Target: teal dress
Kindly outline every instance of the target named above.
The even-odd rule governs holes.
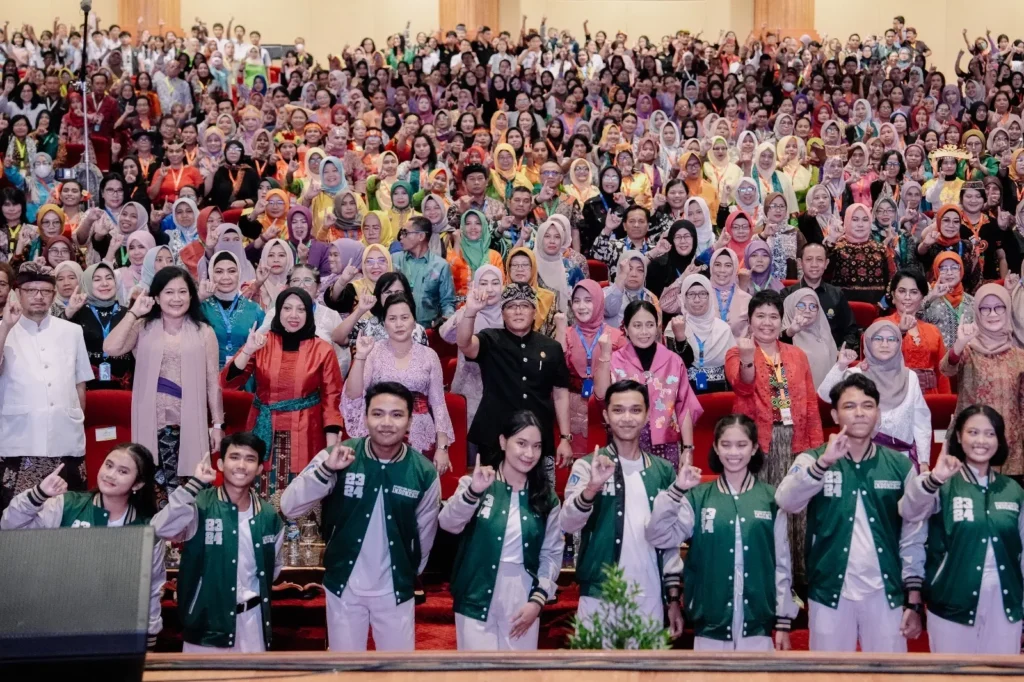
[[[261,327],[266,314],[259,305],[240,294],[231,302],[223,301],[213,296],[202,302],[201,309],[206,319],[215,332],[218,343],[219,367],[223,368],[232,357],[243,347],[254,324],[257,329]],[[245,390],[252,392],[255,388],[251,379],[246,385]]]

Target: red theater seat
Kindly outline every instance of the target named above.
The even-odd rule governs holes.
[[[253,402],[253,394],[245,391],[229,390],[223,390],[223,399],[225,411],[225,435],[245,430],[249,413]]]
[[[97,473],[106,456],[117,444],[131,441],[131,410],[132,392],[120,390],[94,390],[87,393],[86,398],[85,421],[86,450],[85,459],[87,475],[87,485],[91,489],[96,486]]]
[[[457,367],[458,357],[454,357],[452,358],[447,358],[441,361],[443,377],[443,383],[446,389],[449,389],[453,380]]]
[[[858,326],[862,331],[877,319],[878,315],[878,311],[877,307],[871,304],[857,301],[851,301],[850,306]]]
[[[800,281],[796,279],[783,279],[782,282],[783,287],[786,288],[797,285]]]
[[[735,396],[734,392],[707,393],[698,396],[699,401],[704,410],[703,414],[694,426],[694,441],[693,464],[708,473],[708,456],[713,444],[715,426],[721,418],[732,413]]]
[[[599,282],[603,282],[609,280],[609,274],[607,265],[601,261],[588,258],[587,263],[589,271],[590,279]]]
[[[819,398],[818,402],[819,412],[823,431],[823,435],[826,441],[831,433],[838,433],[839,427],[832,418],[831,411],[831,404],[827,402],[823,401]]]
[[[223,222],[232,224],[236,224],[242,215],[243,211],[242,209],[235,208],[233,209],[229,209],[223,212]]]
[[[449,453],[452,469],[441,478],[442,495],[445,500],[454,494],[460,477],[466,474],[467,470],[468,451],[467,440],[468,429],[466,400],[464,396],[451,393],[445,393],[445,401],[449,416],[452,422],[455,440],[450,446]]]
[[[925,396],[925,400],[931,412],[931,429],[936,430],[946,430],[951,428],[951,420],[955,411],[958,397],[952,394],[934,394]],[[929,462],[933,465],[942,449],[942,443],[935,443],[933,438]]]
[[[436,352],[441,362],[443,369],[448,358],[456,358],[458,353],[458,349],[456,345],[444,341],[436,331],[432,329],[427,329],[426,333],[428,341],[428,346]]]

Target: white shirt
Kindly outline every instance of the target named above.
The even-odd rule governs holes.
[[[360,545],[360,550],[345,589],[357,596],[374,597],[394,594],[391,561],[386,524],[384,519],[383,492],[378,488],[376,501],[366,532]]]
[[[861,495],[857,496],[853,530],[846,573],[842,591],[842,597],[852,601],[861,601],[885,588],[879,565],[876,546]]]
[[[505,563],[520,564],[524,563],[522,529],[520,510],[520,495],[514,491],[509,491],[510,500],[507,513],[508,515],[500,560]]]
[[[238,510],[238,549],[236,579],[236,603],[243,603],[259,594],[259,587],[254,546],[251,531],[251,521],[254,515],[254,506],[250,500],[249,508],[245,511]]]
[[[65,456],[82,457],[85,453],[84,413],[79,401],[76,385],[94,379],[81,326],[47,315],[39,325],[24,316],[7,335],[0,366],[0,457],[61,457]]]
[[[661,579],[658,568],[657,554],[655,548],[646,541],[645,529],[650,517],[650,504],[643,477],[644,463],[642,456],[636,460],[629,460],[619,457],[623,472],[625,488],[625,513],[619,564],[623,569],[626,580],[638,584],[641,590],[640,597],[655,597],[661,594]]]

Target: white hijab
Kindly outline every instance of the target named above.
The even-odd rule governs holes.
[[[702,275],[689,275],[682,280],[680,299],[685,307],[685,294],[694,286],[702,287],[709,295],[709,309],[702,315],[698,316],[686,312],[686,338],[694,353],[694,367],[698,366],[700,343],[703,343],[703,366],[710,367],[724,366],[726,352],[737,344],[729,325],[721,319],[714,290],[708,278]]]
[[[550,217],[537,228],[533,249],[537,264],[538,274],[545,287],[555,292],[557,311],[563,313],[567,312],[570,296],[567,273],[562,255],[571,243],[571,235],[568,226],[568,220],[557,214]],[[546,232],[552,229],[558,230],[561,237],[561,244],[559,250],[553,255],[546,254],[543,245]]]

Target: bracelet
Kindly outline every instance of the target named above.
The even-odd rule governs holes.
[[[606,363],[610,362],[611,358],[611,356],[599,356],[598,361],[601,362]]]
[[[368,356],[361,356],[357,354],[355,354],[353,358],[356,361],[365,361],[367,357]]]
[[[222,423],[213,423],[212,425],[212,429],[219,430],[224,430],[224,424]]]
[[[128,314],[131,314],[137,318],[135,319],[139,319],[139,316],[132,310],[128,310]]]

